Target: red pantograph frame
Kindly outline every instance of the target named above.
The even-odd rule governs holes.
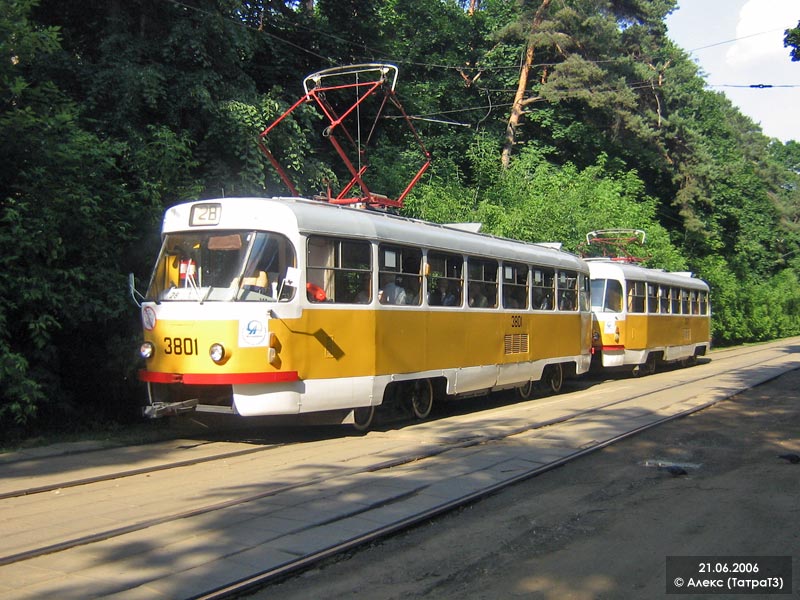
[[[336,195],[328,188],[326,201],[336,204],[364,204],[383,207],[402,207],[404,199],[430,166],[431,158],[420,137],[398,99],[394,91],[397,75],[397,67],[386,64],[361,64],[323,70],[307,76],[304,81],[305,94],[270,125],[260,133],[257,145],[275,169],[282,181],[293,195],[298,196],[296,188],[288,174],[266,145],[265,139],[271,131],[301,105],[314,102],[330,122],[324,133],[343,162],[351,176],[350,180]],[[357,168],[336,136],[338,131],[356,150],[363,158],[364,150],[342,123],[370,97],[379,93],[384,94],[366,143],[368,143],[388,102],[397,109],[411,131],[424,157],[424,162],[403,191],[396,199],[374,193],[365,182],[363,176],[367,169],[366,162]],[[355,89],[359,98],[340,114],[327,100],[326,93]],[[354,83],[325,85],[326,81],[353,75]],[[363,195],[349,196],[354,187],[358,187]],[[372,77],[370,81],[358,81],[362,75]]]

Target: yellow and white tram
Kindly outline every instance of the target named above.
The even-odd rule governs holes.
[[[593,350],[598,366],[632,368],[635,374],[648,374],[654,372],[659,362],[681,361],[694,362],[698,356],[705,355],[710,347],[710,318],[709,285],[687,273],[673,273],[607,258],[597,259],[588,258],[591,280],[591,301],[594,318]]]
[[[427,417],[436,394],[461,396],[514,387],[526,398],[535,382],[544,381],[551,391],[558,391],[565,375],[586,373],[591,363],[592,321],[589,299],[589,266],[578,256],[540,245],[517,242],[372,211],[295,198],[228,198],[185,203],[168,209],[163,222],[161,248],[141,310],[144,334],[141,352],[146,364],[139,377],[148,384],[151,416],[186,410],[255,415],[315,415],[320,422],[348,422],[362,428],[369,426],[376,406],[393,399],[405,401],[418,418]]]

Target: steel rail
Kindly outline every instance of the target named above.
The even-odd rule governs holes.
[[[269,444],[271,445],[226,452],[221,454],[182,460],[122,471],[112,472],[90,477],[56,482],[39,486],[34,486],[0,493],[0,500],[38,494],[57,490],[124,478],[166,470],[191,466],[199,464],[232,458],[274,449],[286,444]]]

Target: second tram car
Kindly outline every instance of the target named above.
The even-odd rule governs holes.
[[[673,273],[607,258],[599,259],[588,258],[591,277],[591,303],[594,316],[593,351],[597,366],[631,368],[636,375],[653,373],[660,362],[683,361],[691,363],[710,349],[710,316],[709,285],[687,273]]]
[[[592,323],[589,296],[589,265],[577,256],[545,246],[508,240],[372,211],[295,198],[228,198],[184,203],[168,209],[163,222],[162,245],[141,309],[144,331],[142,380],[149,386],[149,415],[192,410],[243,415],[318,415],[321,422],[345,422],[368,428],[377,406],[394,399],[404,402],[419,419],[428,416],[435,394],[461,396],[516,387],[522,397],[530,397],[533,384],[542,380],[553,393],[559,391],[564,375],[588,372],[591,363]],[[624,288],[626,280],[607,274]]]

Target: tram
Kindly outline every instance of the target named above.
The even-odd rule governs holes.
[[[677,361],[692,364],[710,349],[710,320],[709,285],[687,273],[668,272],[610,258],[585,258],[589,265],[591,281],[591,301],[594,318],[593,331],[593,353],[597,367],[631,369],[635,375],[653,374],[659,363]]]
[[[361,429],[369,428],[378,405],[401,403],[419,419],[429,415],[435,396],[461,397],[515,387],[523,398],[530,397],[538,382],[557,393],[565,376],[584,373],[590,368],[592,348],[592,316],[590,304],[590,265],[575,255],[544,245],[525,243],[406,218],[382,212],[293,197],[288,198],[229,198],[182,203],[165,211],[161,247],[141,308],[144,338],[140,351],[145,364],[138,377],[148,385],[149,404],[144,412],[152,417],[186,411],[229,413],[243,416],[286,415],[317,417],[303,422],[350,423]],[[632,327],[617,347],[635,338]],[[619,273],[605,276],[626,286]]]

